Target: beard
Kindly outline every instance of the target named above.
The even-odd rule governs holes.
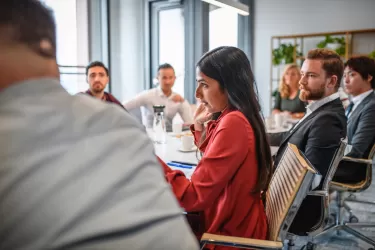
[[[303,89],[301,89],[299,97],[302,101],[306,102],[310,100],[318,100],[323,98],[325,93],[325,85],[324,83],[317,89],[311,89],[306,86],[303,86]]]
[[[102,84],[94,84],[91,89],[92,92],[98,94],[103,92],[104,90],[104,88]]]

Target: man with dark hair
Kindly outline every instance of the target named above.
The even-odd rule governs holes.
[[[346,154],[351,157],[358,158],[367,158],[375,142],[375,96],[374,92],[375,84],[375,61],[367,56],[351,57],[345,64],[344,77],[345,91],[352,96],[352,98],[350,103],[346,110],[346,115],[348,118],[348,144]],[[365,168],[357,167],[345,162],[340,165],[336,172],[334,180],[340,182],[344,182],[348,183],[362,181],[365,175]]]
[[[121,102],[116,99],[112,94],[105,92],[105,89],[109,81],[109,71],[102,62],[96,61],[95,61],[91,63],[86,67],[86,71],[87,81],[89,85],[89,88],[85,93],[89,95],[110,103],[114,103],[125,109],[121,103]]]
[[[71,95],[61,86],[56,58],[55,25],[51,12],[38,0],[0,0],[0,159],[1,163],[0,186],[0,249],[125,249],[198,249],[198,245],[173,194],[163,175],[162,170],[153,152],[153,146],[142,128],[128,113],[90,97]]]
[[[178,112],[185,123],[190,124],[193,122],[192,112],[189,103],[183,98],[178,94],[172,91],[176,78],[174,69],[170,64],[166,63],[159,66],[158,69],[157,78],[159,83],[159,87],[144,91],[135,97],[124,104],[127,110],[131,111],[130,110],[142,107],[144,107],[144,117],[146,118],[145,122],[147,126],[151,126],[153,119],[153,105],[165,105],[165,110],[166,124],[167,130],[171,130],[173,117],[174,118]]]
[[[309,101],[310,103],[307,107],[305,116],[288,132],[275,135],[270,135],[271,142],[274,146],[276,140],[282,138],[281,143],[276,145],[280,147],[277,153],[274,165],[277,166],[280,161],[288,143],[294,144],[304,153],[306,157],[322,176],[321,186],[329,168],[332,159],[341,142],[346,136],[346,123],[347,121],[342,103],[337,92],[343,74],[344,66],[340,56],[333,51],[325,49],[315,49],[309,51],[301,69],[300,90],[300,99],[303,101]],[[310,230],[317,222],[320,218],[320,208],[322,200],[318,197],[308,196],[304,201],[290,229],[292,233],[303,234]]]

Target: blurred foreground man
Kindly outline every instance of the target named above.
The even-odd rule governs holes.
[[[56,55],[55,25],[51,12],[36,0],[0,0],[0,7],[0,162],[0,249],[12,250],[17,249],[182,249],[198,249],[198,245],[185,220],[181,210],[164,178],[162,170],[153,153],[153,146],[147,136],[131,117],[120,108],[86,96],[72,96],[66,92],[60,84]]]

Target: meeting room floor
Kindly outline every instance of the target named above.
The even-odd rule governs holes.
[[[366,250],[372,247],[364,242],[353,237],[345,232],[342,232],[340,236],[338,236],[334,233],[320,238],[316,249],[321,250],[331,250],[335,249],[340,250],[344,249],[347,250]],[[348,202],[353,211],[353,214],[357,216],[360,222],[373,223],[375,224],[375,205],[365,204],[362,203]],[[371,186],[365,191],[360,193],[355,194],[355,198],[362,200],[375,202],[375,182],[373,181]],[[371,239],[375,239],[375,228],[367,228],[363,230],[359,230],[361,233],[371,238]],[[304,240],[305,239],[301,238],[296,240],[296,249],[300,249],[303,245]],[[331,213],[337,211],[336,202],[332,202],[331,207]],[[348,214],[345,214],[344,220],[348,221]],[[373,180],[375,180],[375,171],[373,171]]]

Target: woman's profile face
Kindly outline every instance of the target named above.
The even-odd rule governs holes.
[[[228,105],[228,97],[227,92],[222,90],[218,81],[207,76],[203,73],[197,67],[196,76],[197,87],[196,90],[196,98],[198,98],[201,103],[203,103],[208,113],[214,113],[223,111]]]
[[[298,87],[298,83],[300,79],[300,75],[297,69],[296,68],[292,68],[288,70],[287,70],[284,75],[284,79],[286,84],[292,87]]]

